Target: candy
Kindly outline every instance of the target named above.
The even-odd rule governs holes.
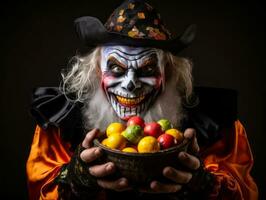
[[[133,153],[137,153],[138,152],[135,148],[131,147],[127,147],[121,150],[124,152]]]
[[[121,124],[123,123],[113,122],[115,123],[112,123],[107,127],[106,132],[108,138],[111,134],[116,133],[122,133],[122,130],[123,132],[126,128],[125,125]]]
[[[121,149],[125,148],[126,144],[126,141],[124,137],[119,133],[114,133],[108,137],[105,142],[104,142],[106,146],[112,149],[116,149],[123,150]]]
[[[175,138],[171,135],[167,134],[164,134],[160,135],[157,139],[157,140],[160,144],[162,149],[167,149],[173,146],[174,146],[175,142]]]
[[[183,140],[183,135],[179,130],[175,129],[168,129],[165,133],[173,136],[176,140],[176,142],[175,140],[176,144],[180,144]]]
[[[172,125],[170,121],[166,119],[161,119],[156,123],[160,124],[160,125],[162,129],[162,131],[166,132],[165,131],[172,128]]]
[[[144,134],[147,136],[152,136],[156,138],[160,136],[163,133],[160,125],[156,122],[151,122],[147,124],[146,124],[144,128]]]
[[[128,126],[122,133],[122,137],[123,136],[130,142],[134,144],[137,144],[139,141],[143,136],[143,132],[142,128],[138,125],[130,125],[132,126]]]
[[[138,125],[143,128],[144,128],[145,124],[144,120],[140,117],[138,116],[134,116],[130,118],[127,122],[127,126],[134,125]]]
[[[147,153],[156,152],[160,150],[160,145],[156,139],[155,137],[151,136],[146,136],[144,137],[139,141],[138,146],[138,152],[141,153]]]
[[[144,120],[139,116],[133,116],[128,119],[127,125],[117,122],[112,123],[108,126],[106,130],[106,134],[107,138],[104,138],[101,143],[107,147],[114,149],[120,150],[124,152],[137,153],[150,153],[159,151],[160,149],[164,150],[172,147],[179,144],[183,142],[183,133],[176,129],[172,128],[173,126],[169,120],[165,119],[161,119],[157,122],[150,122],[146,124]]]

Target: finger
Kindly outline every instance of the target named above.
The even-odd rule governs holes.
[[[99,179],[97,181],[98,185],[102,187],[102,188],[109,189],[117,191],[121,191],[128,190],[131,188],[128,185],[128,180],[125,178],[121,178],[119,179],[114,181]]]
[[[191,149],[193,153],[198,153],[200,149],[197,141],[196,133],[195,129],[189,128],[185,130],[184,134],[184,138],[189,139],[187,140],[192,140],[192,142],[190,146]]]
[[[179,159],[182,164],[190,169],[195,170],[199,168],[200,166],[200,162],[198,158],[192,155],[185,152],[180,152],[178,156]]]
[[[167,184],[161,183],[157,181],[152,181],[150,185],[151,190],[157,193],[174,193],[179,191],[180,189],[181,191],[182,186],[177,184]]]
[[[171,167],[165,167],[163,171],[163,175],[165,176],[176,183],[180,184],[184,184],[188,183],[191,179],[192,178],[192,174],[188,172],[177,170]]]
[[[87,148],[91,147],[92,145],[92,143],[93,139],[98,135],[96,134],[100,131],[97,129],[93,129],[93,130],[87,133],[82,143],[82,147]]]
[[[192,142],[190,146],[190,148],[193,154],[194,153],[198,153],[200,151],[200,147],[199,147],[196,135],[196,132],[192,140]]]
[[[114,163],[110,162],[100,165],[96,165],[89,168],[89,170],[90,174],[96,177],[100,178],[111,174],[115,171],[115,167]]]
[[[91,162],[95,160],[99,157],[101,156],[101,148],[97,147],[91,147],[93,148],[86,149],[81,152],[80,156],[81,160],[82,160],[87,163]]]

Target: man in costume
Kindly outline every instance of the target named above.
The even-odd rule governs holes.
[[[35,91],[31,112],[38,124],[35,133],[27,165],[28,182],[30,199],[111,199],[116,198],[141,199],[258,199],[257,187],[249,173],[253,164],[253,159],[245,131],[241,123],[237,120],[236,109],[236,93],[230,90],[192,87],[191,64],[188,59],[176,57],[176,54],[189,45],[193,40],[195,33],[195,26],[190,26],[178,37],[174,38],[165,27],[158,13],[143,0],[128,0],[116,9],[104,26],[98,19],[91,17],[83,17],[76,20],[75,25],[78,35],[86,45],[95,47],[91,52],[85,55],[75,57],[68,72],[63,75],[62,85],[58,88],[39,88]],[[176,159],[183,165],[182,171],[166,165],[161,174],[172,182],[163,183],[156,180],[149,182],[146,188],[134,188],[126,178],[108,179],[108,177],[116,172],[115,162],[102,163],[96,162],[102,155],[101,149],[92,145],[92,141],[99,133],[104,131],[108,124],[115,121],[122,122],[135,115],[141,116],[147,121],[156,121],[163,117],[168,119],[177,127],[184,131],[184,136],[192,141],[188,152],[180,152]]]

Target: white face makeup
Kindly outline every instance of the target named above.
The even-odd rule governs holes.
[[[136,115],[143,116],[149,107],[158,95],[161,89],[162,85],[163,76],[159,66],[158,65],[158,61],[156,49],[148,48],[142,48],[123,46],[107,46],[102,48],[101,57],[102,85],[107,97],[116,113],[120,118],[125,120],[132,116]]]

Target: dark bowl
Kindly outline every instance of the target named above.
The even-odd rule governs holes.
[[[162,174],[163,168],[167,166],[171,166],[178,169],[182,168],[181,164],[178,161],[178,156],[179,152],[183,151],[187,151],[188,146],[191,141],[184,139],[182,143],[178,145],[165,150],[161,150],[157,152],[153,153],[130,153],[124,152],[117,150],[111,149],[101,144],[99,141],[101,141],[101,138],[94,140],[94,145],[100,147],[103,151],[103,155],[101,158],[100,162],[103,163],[111,161],[111,162],[115,163],[116,167],[116,172],[113,176],[113,178],[124,177],[128,179],[130,183],[136,186],[141,186],[146,185],[153,180],[157,180],[163,182],[169,182],[169,180],[165,178]]]

